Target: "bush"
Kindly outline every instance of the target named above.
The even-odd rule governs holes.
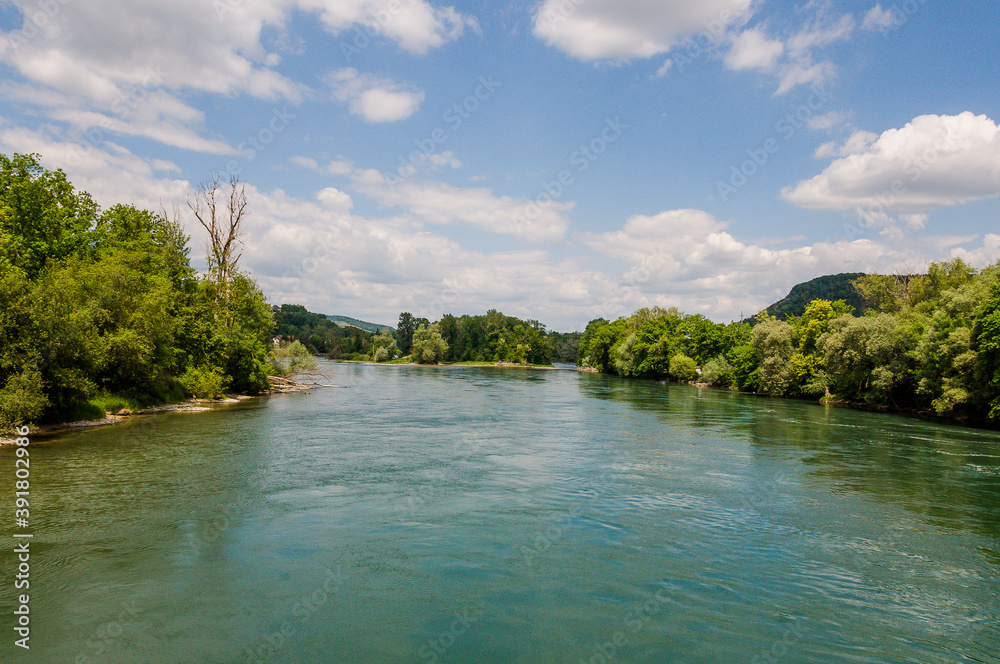
[[[684,381],[690,381],[696,379],[698,375],[696,362],[691,358],[681,353],[678,353],[672,357],[669,363],[669,372],[670,376],[677,380]]]
[[[213,399],[223,397],[229,381],[219,370],[202,367],[196,368],[192,367],[188,369],[179,381],[187,394],[194,397],[205,399],[209,398]]]
[[[733,378],[733,368],[724,356],[719,356],[708,361],[703,367],[701,376],[703,381],[709,384],[723,386],[732,384]]]
[[[284,343],[273,347],[267,363],[269,372],[277,376],[286,376],[299,373],[315,371],[317,366],[315,359],[305,346],[296,340],[290,344]]]
[[[0,391],[0,427],[5,431],[23,424],[37,422],[50,404],[45,394],[41,375],[37,368],[11,375],[4,386]]]
[[[375,362],[384,362],[390,359],[390,353],[386,347],[379,347],[374,354],[374,358]]]

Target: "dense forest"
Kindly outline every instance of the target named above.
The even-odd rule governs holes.
[[[745,322],[718,325],[699,315],[685,315],[675,309],[644,309],[612,322],[601,319],[590,322],[580,342],[580,364],[619,375],[693,381],[773,395],[836,400],[978,420],[1000,418],[1000,263],[979,271],[958,259],[930,265],[926,275],[863,275],[852,280],[852,286],[866,306],[859,316],[845,301],[813,300],[800,315],[781,320],[761,311],[753,326]]]
[[[273,322],[271,309],[255,281],[237,269],[233,242],[213,244],[209,273],[201,276],[190,266],[186,237],[176,220],[121,204],[102,211],[87,193],[75,190],[63,173],[44,170],[34,155],[0,156],[0,426],[101,417],[110,410],[178,400],[185,395],[214,396],[225,391],[253,393],[268,389],[268,359]],[[220,194],[219,209],[242,210],[246,200],[238,186],[225,191],[213,184],[199,191],[199,203],[211,203],[214,222],[215,196]],[[209,222],[206,204],[192,206]]]

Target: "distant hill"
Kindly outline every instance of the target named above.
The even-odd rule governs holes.
[[[363,321],[352,317],[337,315],[326,315],[327,318],[342,327],[356,327],[371,333],[376,333],[384,329],[394,333],[396,329],[390,326]]]
[[[851,286],[852,281],[865,275],[862,273],[842,273],[840,274],[822,276],[794,286],[786,297],[767,308],[768,313],[780,319],[785,319],[791,316],[801,316],[810,302],[816,299],[823,299],[834,301],[842,299],[855,308],[855,314],[860,315],[865,307],[864,300],[855,292]]]

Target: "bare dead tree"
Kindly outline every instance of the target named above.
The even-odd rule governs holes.
[[[245,192],[245,183],[241,183],[236,175],[232,176],[228,184],[228,192],[221,184],[220,176],[216,175],[212,180],[200,186],[193,199],[188,199],[187,204],[209,236],[207,248],[208,252],[209,274],[214,278],[217,288],[217,299],[228,300],[229,286],[243,252],[242,238],[244,234],[241,224],[247,212],[248,201]],[[220,211],[220,196],[225,198]]]

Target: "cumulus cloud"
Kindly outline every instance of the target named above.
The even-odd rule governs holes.
[[[678,0],[544,0],[534,15],[533,34],[539,39],[577,59],[588,61],[607,59],[620,60],[651,57],[668,51],[694,33],[705,31],[720,37],[731,27],[742,24],[752,15],[751,0],[706,0],[695,3]]]
[[[0,152],[7,154],[18,153],[40,153],[43,165],[50,170],[61,169],[68,173],[73,184],[79,189],[90,192],[101,205],[107,207],[118,203],[131,204],[151,210],[159,210],[162,204],[168,209],[181,204],[195,189],[185,180],[174,179],[169,175],[181,171],[178,166],[166,160],[143,158],[110,141],[104,141],[98,146],[85,141],[73,142],[53,127],[41,131],[11,126],[0,117]]]
[[[367,74],[360,74],[356,69],[348,67],[333,71],[324,79],[330,87],[332,96],[336,101],[347,104],[351,113],[360,116],[368,122],[373,123],[395,122],[410,117],[418,110],[425,97],[424,91],[408,85],[397,83],[389,79]]]
[[[581,241],[593,250],[622,261],[626,266],[614,289],[612,315],[628,314],[638,306],[677,306],[690,313],[699,312],[717,319],[753,314],[787,294],[791,286],[819,275],[846,272],[890,271],[897,265],[921,265],[949,254],[967,257],[976,265],[985,265],[1000,259],[1000,236],[987,236],[980,248],[945,247],[939,239],[932,237],[923,242],[871,239],[827,241],[787,248],[774,248],[738,239],[728,231],[729,224],[716,219],[705,211],[688,209],[667,211],[654,215],[637,215],[629,218],[621,229],[613,232],[581,234]],[[963,238],[962,244],[974,243],[978,238]]]
[[[782,198],[803,208],[830,210],[872,210],[888,214],[921,213],[940,207],[1000,196],[1000,128],[987,116],[965,112],[955,116],[937,115],[919,116],[901,128],[887,130],[875,140],[873,134],[858,131],[841,147],[820,148],[819,156],[839,156],[819,175],[782,190]]]

